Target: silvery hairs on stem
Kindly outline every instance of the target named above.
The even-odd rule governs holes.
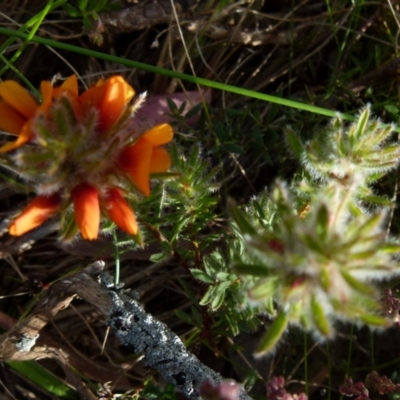
[[[200,385],[204,382],[210,382],[214,384],[222,383],[223,379],[219,374],[204,365],[192,354],[186,348],[178,336],[169,329],[166,325],[147,314],[136,298],[135,292],[122,289],[123,284],[114,285],[112,278],[107,273],[100,273],[100,281],[106,288],[112,300],[107,323],[116,333],[123,346],[131,353],[144,355],[143,362],[148,366],[158,371],[165,381],[176,386],[177,391],[181,392],[190,400],[200,399]],[[251,400],[242,386],[238,384],[238,400]]]

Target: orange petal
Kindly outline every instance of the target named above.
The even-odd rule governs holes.
[[[33,117],[38,107],[38,105],[36,101],[30,93],[16,82],[15,81],[7,80],[0,83],[0,95],[6,103],[7,103],[26,118],[29,119]]]
[[[4,153],[18,148],[32,139],[33,135],[31,128],[31,122],[33,121],[28,121],[22,128],[18,137],[16,141],[6,143],[6,144],[0,147],[0,153]]]
[[[91,87],[80,95],[79,99],[82,107],[86,110],[90,109],[92,107],[99,109],[101,103],[104,96],[106,92],[106,88],[103,84],[99,86],[95,86]]]
[[[142,137],[143,137],[150,142],[155,146],[159,146],[167,143],[171,141],[174,135],[172,126],[168,124],[164,123],[156,126],[145,132]]]
[[[111,128],[118,120],[122,115],[128,102],[131,100],[135,93],[132,87],[120,76],[114,76],[105,80],[101,80],[93,87],[84,92],[80,97],[81,103],[84,108],[89,107],[96,107],[99,111],[99,128],[101,132],[105,132]]]
[[[160,173],[168,171],[171,165],[171,159],[166,149],[165,149],[161,147],[155,147],[157,148],[153,148],[152,157],[151,156],[150,167],[150,174],[155,173]]]
[[[103,98],[99,108],[100,114],[100,126],[105,131],[109,130],[119,119],[122,115],[126,107],[127,103],[131,100],[135,93],[132,87],[120,76],[113,76],[105,81],[106,91],[104,98]]]
[[[106,201],[106,210],[110,219],[121,229],[131,235],[136,235],[138,231],[138,225],[134,214],[130,206],[126,200],[122,197],[120,190],[113,188],[108,191],[105,201]]]
[[[15,236],[20,236],[29,231],[39,226],[49,218],[59,211],[60,205],[60,197],[57,193],[49,197],[43,196],[38,196],[32,200],[16,219],[9,225],[9,234]]]
[[[57,99],[61,97],[63,95],[67,93],[69,98],[71,99],[76,106],[78,106],[78,99],[79,95],[77,78],[76,75],[72,75],[66,79],[60,87],[52,88],[53,93],[53,97]]]
[[[60,89],[66,89],[70,91],[75,95],[77,96],[79,94],[78,89],[78,83],[76,75],[72,75],[66,79],[60,87]]]
[[[12,107],[3,101],[0,100],[0,129],[5,131],[11,133],[18,135],[26,121],[26,119]]]
[[[53,88],[50,81],[42,81],[40,85],[40,89],[42,96],[42,102],[38,108],[38,111],[44,112],[46,113],[49,109],[51,105],[52,101],[53,92]]]
[[[74,213],[76,222],[84,239],[92,240],[97,239],[100,221],[100,215],[99,196],[98,189],[86,183],[82,183],[74,188],[71,193],[74,206]]]
[[[124,170],[129,173],[133,182],[142,193],[147,196],[150,194],[150,185],[149,181],[150,177],[150,165],[153,149],[151,143],[144,139],[141,139],[133,145],[124,148],[119,155],[118,165]]]

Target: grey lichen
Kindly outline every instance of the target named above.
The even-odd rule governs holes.
[[[130,352],[136,354],[143,354],[143,361],[150,367],[158,371],[166,381],[175,385],[178,391],[182,393],[189,399],[200,399],[199,389],[202,382],[209,381],[216,384],[222,382],[223,378],[217,373],[201,363],[195,356],[188,351],[178,336],[171,331],[166,325],[147,314],[129,290],[121,289],[120,285],[115,288],[110,277],[104,273],[100,275],[101,282],[107,289],[112,299],[112,304],[107,321],[110,327],[114,329],[123,346]],[[239,400],[251,399],[240,385]]]

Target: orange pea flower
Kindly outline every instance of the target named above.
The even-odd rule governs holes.
[[[135,215],[134,214],[127,201],[123,197],[120,190],[115,188],[111,188],[107,194],[105,198],[106,207],[105,208],[107,212],[110,219],[119,227],[126,232],[135,236],[138,232],[138,227]]]
[[[135,94],[133,88],[120,76],[113,76],[107,79],[102,79],[83,93],[79,94],[77,77],[73,75],[66,79],[60,87],[53,87],[49,81],[43,81],[40,86],[42,102],[38,102],[29,92],[14,81],[4,81],[0,83],[0,129],[17,136],[16,140],[2,144],[0,150],[14,165],[14,170],[32,185],[37,195],[9,226],[9,234],[19,236],[40,225],[48,218],[58,213],[67,213],[69,208],[73,206],[75,223],[84,239],[97,239],[102,215],[106,216],[121,229],[132,235],[137,235],[138,229],[135,214],[122,194],[124,187],[129,187],[131,182],[144,195],[149,196],[151,174],[166,172],[171,166],[170,156],[163,146],[173,139],[173,130],[169,124],[158,125],[143,133],[129,131],[129,122],[133,109],[129,104]]]
[[[97,188],[86,183],[82,183],[74,188],[71,193],[74,206],[74,213],[76,221],[83,237],[90,240],[97,239],[100,220],[100,216],[99,193]]]
[[[9,225],[9,233],[14,236],[19,236],[39,226],[50,217],[56,214],[60,208],[60,197],[57,193],[49,197],[43,196],[38,196],[32,200],[16,219]]]

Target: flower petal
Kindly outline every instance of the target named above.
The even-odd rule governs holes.
[[[99,196],[98,189],[86,183],[82,183],[74,188],[71,193],[74,206],[75,219],[83,238],[90,240],[97,239],[100,221],[100,215]]]
[[[138,234],[138,225],[134,213],[129,204],[123,197],[119,189],[113,188],[109,190],[105,199],[106,203],[106,211],[110,219],[121,229],[129,234],[134,235]]]
[[[77,109],[79,108],[78,101],[79,103],[79,95],[78,84],[76,75],[72,75],[65,80],[61,86],[54,88],[52,88],[52,96],[56,99],[57,99],[64,95],[68,95],[69,98],[72,102],[74,106],[73,107]]]
[[[26,121],[26,119],[12,107],[5,102],[0,99],[0,129],[5,131],[11,133],[18,135]]]
[[[168,171],[171,165],[171,160],[170,156],[167,151],[167,150],[161,147],[155,147],[157,148],[153,148],[152,157],[151,156],[150,167],[150,174],[155,173],[160,173]]]
[[[128,102],[131,100],[135,93],[132,87],[120,76],[114,76],[104,80],[100,80],[95,86],[90,88],[80,96],[82,107],[87,108],[94,107],[98,109],[99,113],[99,128],[101,132],[106,132],[115,124],[122,115]]]
[[[57,193],[49,197],[43,196],[38,196],[32,200],[17,218],[9,225],[9,234],[15,236],[20,236],[29,231],[39,226],[49,218],[59,211],[60,207],[60,197]]]
[[[150,177],[150,165],[153,149],[151,143],[144,139],[141,139],[133,145],[125,147],[121,152],[119,156],[118,164],[120,168],[129,173],[133,182],[142,193],[147,196],[150,194],[150,185],[149,181]]]
[[[78,84],[77,77],[76,75],[72,75],[66,79],[60,87],[60,89],[66,90],[64,89],[66,89],[70,91],[75,95],[77,96],[79,94],[78,89]]]
[[[6,143],[6,144],[0,147],[0,153],[4,153],[18,148],[32,139],[33,135],[31,128],[31,122],[33,121],[28,121],[22,128],[16,141]]]
[[[42,102],[38,108],[38,111],[47,113],[52,103],[53,89],[53,88],[50,81],[42,81],[40,85],[40,89],[42,96]]]
[[[171,141],[174,135],[172,126],[168,124],[164,123],[166,124],[161,124],[154,127],[144,133],[142,137],[149,141],[150,142],[155,146],[159,146],[167,143]]]
[[[131,100],[135,93],[132,87],[120,76],[113,76],[105,81],[106,91],[99,108],[100,114],[100,126],[105,131],[109,130],[119,119],[122,115],[126,107],[127,103]]]
[[[95,86],[91,87],[81,94],[79,98],[81,105],[83,110],[87,111],[88,110],[92,107],[99,109],[101,103],[103,98],[105,95],[106,91],[106,87],[103,85],[98,85],[100,86]]]
[[[36,101],[30,93],[16,82],[11,80],[7,80],[0,83],[0,95],[3,99],[8,104],[25,117],[29,119],[33,117],[38,107],[38,105]]]

